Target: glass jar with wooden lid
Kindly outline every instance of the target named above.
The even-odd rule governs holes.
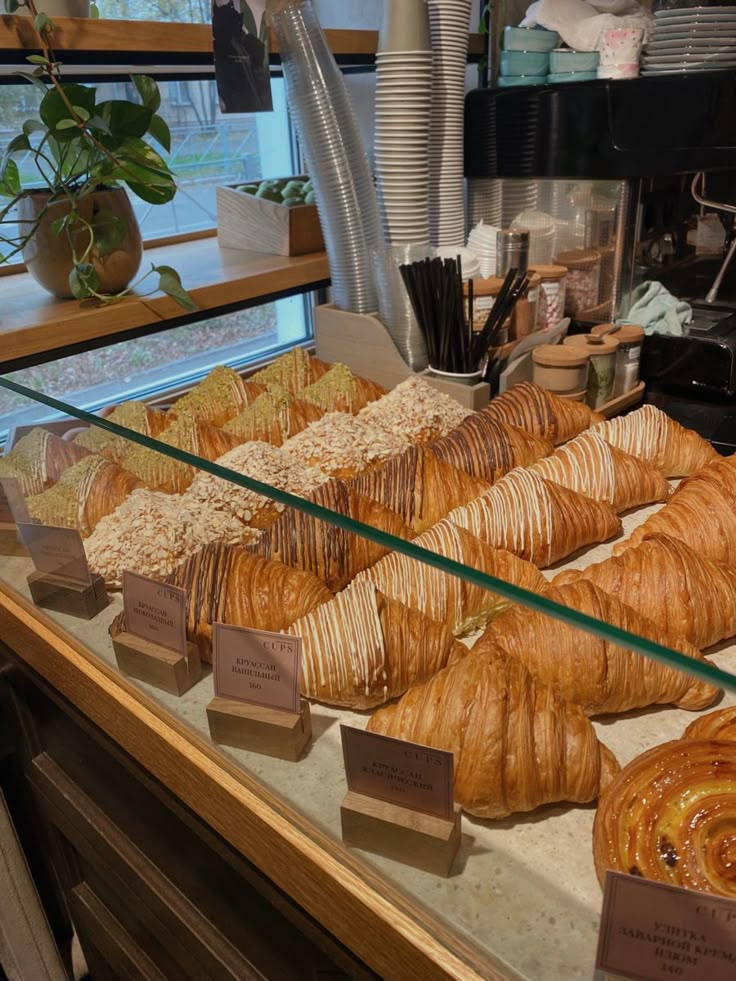
[[[579,334],[566,337],[563,344],[586,352],[589,358],[587,403],[592,409],[597,409],[612,399],[613,395],[618,342],[614,336],[598,336],[591,334]]]
[[[560,265],[533,265],[529,271],[540,277],[540,287],[537,317],[537,330],[546,330],[555,327],[565,315],[565,302],[567,267]]]
[[[613,398],[622,395],[636,387],[639,382],[639,373],[642,345],[644,338],[644,330],[641,326],[633,324],[619,324],[599,324],[591,329],[591,333],[597,336],[614,336],[618,343],[613,394]]]
[[[566,267],[568,271],[566,283],[565,315],[575,317],[579,312],[596,306],[599,302],[599,292],[601,261],[601,254],[597,250],[587,249],[577,249],[561,253],[555,258],[555,263]]]
[[[543,344],[532,350],[533,372],[533,382],[555,394],[584,398],[587,391],[588,363],[588,354],[586,350],[571,346],[550,344]]]

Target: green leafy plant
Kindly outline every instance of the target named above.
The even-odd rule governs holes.
[[[51,224],[56,236],[66,235],[71,249],[73,268],[69,276],[70,293],[78,299],[92,299],[107,303],[128,295],[146,279],[153,286],[146,295],[162,290],[189,312],[197,307],[185,290],[177,272],[169,266],[155,266],[122,291],[112,296],[100,292],[99,276],[94,262],[117,250],[127,234],[125,219],[104,208],[90,221],[79,215],[79,201],[97,190],[125,187],[149,204],[161,205],[171,201],[177,189],[173,173],[148,138],[155,140],[167,153],[170,149],[170,130],[158,112],[161,97],[155,80],[143,75],[131,76],[141,102],[122,100],[98,101],[97,88],[61,81],[61,66],[51,47],[54,25],[47,15],[38,11],[33,0],[4,0],[6,13],[15,13],[21,5],[30,9],[42,53],[26,57],[34,69],[21,75],[39,90],[38,118],[26,119],[21,130],[6,146],[0,162],[0,196],[10,200],[0,208],[0,262],[8,262],[23,252],[50,206],[66,203],[66,213]],[[43,191],[49,196],[29,228],[25,222],[17,234],[3,232],[4,227],[16,225],[11,213],[23,198]],[[16,156],[29,154],[36,172],[32,181],[23,186]]]

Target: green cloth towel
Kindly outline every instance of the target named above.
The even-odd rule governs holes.
[[[692,308],[687,302],[676,299],[660,282],[648,281],[641,284],[631,295],[632,304],[624,320],[629,323],[641,325],[647,334],[667,334],[679,336],[683,335],[683,326],[692,322]]]

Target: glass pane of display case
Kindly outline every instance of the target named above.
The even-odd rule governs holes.
[[[690,861],[673,825],[665,854],[659,839],[645,842],[646,815],[617,813],[624,778],[618,769],[664,742],[681,739],[687,727],[717,705],[726,723],[735,703],[736,551],[733,522],[736,467],[690,431],[677,429],[649,407],[610,423],[600,423],[585,406],[551,398],[529,385],[517,387],[474,414],[414,377],[390,392],[296,349],[248,379],[221,368],[165,410],[122,402],[96,417],[0,378],[0,386],[58,416],[19,438],[0,460],[0,477],[16,479],[32,521],[79,529],[90,568],[103,577],[111,602],[89,621],[50,609],[45,614],[111,667],[118,669],[110,634],[123,630],[121,584],[126,569],[188,590],[187,637],[202,665],[202,676],[178,695],[127,673],[139,690],[200,740],[212,742],[214,623],[275,632],[302,640],[301,693],[308,700],[311,735],[297,762],[217,742],[217,750],[249,781],[275,795],[301,829],[328,844],[338,861],[354,862],[424,923],[435,924],[439,940],[493,977],[589,977],[595,956],[601,899],[600,878],[608,867],[680,884],[679,868]],[[447,878],[363,849],[344,851],[340,809],[346,792],[341,726],[365,729],[454,753],[454,798],[463,809],[459,850]],[[5,525],[0,580],[28,599],[32,561],[18,552]],[[687,808],[687,793],[665,806]],[[260,683],[245,667],[240,682]],[[625,846],[636,835],[637,860]],[[600,795],[606,819],[595,814]],[[614,821],[619,837],[605,834]]]

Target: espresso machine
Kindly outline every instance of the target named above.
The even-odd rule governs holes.
[[[481,88],[467,94],[465,110],[465,166],[468,224],[529,225],[531,261],[552,261],[564,251],[589,249],[602,255],[598,301],[576,314],[572,329],[587,330],[591,324],[611,321],[626,315],[634,289],[646,280],[657,280],[693,306],[693,321],[681,336],[651,335],[645,339],[641,370],[650,398],[711,438],[736,404],[736,200],[736,71],[717,71],[512,88]],[[692,244],[697,216],[709,215],[720,247],[704,259]],[[732,436],[723,445],[732,451],[736,443],[736,420]],[[550,255],[550,219],[554,224],[554,240]]]

